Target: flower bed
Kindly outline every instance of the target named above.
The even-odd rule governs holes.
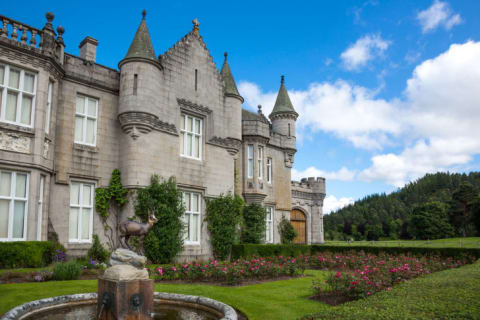
[[[447,269],[456,268],[475,261],[475,257],[463,257],[458,259],[450,258],[442,258],[438,256],[424,256],[398,255],[396,256],[385,254],[376,255],[353,251],[345,254],[338,254],[330,253],[309,257],[303,257],[304,261],[312,267],[338,271],[330,276],[326,281],[329,291],[337,293],[342,293],[351,297],[358,298],[369,296],[376,292],[385,290],[389,291],[393,285],[404,282],[417,277],[438,271]],[[324,284],[314,280],[313,285],[314,291],[318,294],[326,290]]]
[[[172,265],[166,265],[155,268],[154,277],[157,280],[174,280],[203,281],[220,282],[230,284],[237,284],[244,281],[271,279],[286,276],[295,276],[303,274],[305,267],[304,261],[295,258],[277,257],[260,258],[254,257],[251,259],[240,259],[230,262],[213,260],[206,262],[202,262],[196,261],[188,263]]]

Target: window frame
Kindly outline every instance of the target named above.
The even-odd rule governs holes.
[[[74,129],[74,143],[84,145],[91,146],[95,147],[97,143],[97,135],[99,104],[99,99],[89,96],[83,94],[77,93],[75,101]],[[93,144],[86,142],[87,129],[87,125],[88,119],[95,119],[94,134],[94,140]],[[82,117],[82,141],[77,141],[75,136],[76,128],[76,117]],[[96,104],[96,112],[95,117],[88,115],[88,99],[94,100]],[[84,98],[84,113],[77,113],[77,99],[80,97]]]
[[[272,184],[272,177],[273,169],[272,171],[273,165],[273,159],[271,157],[267,157],[266,165],[267,169],[266,176],[267,183]]]
[[[253,179],[255,166],[254,165],[254,146],[253,144],[249,144],[248,146],[247,144],[247,178],[249,179]]]
[[[181,123],[180,128],[180,156],[186,158],[202,161],[203,157],[203,138],[204,118],[196,116],[186,113],[181,113],[181,122],[183,119],[183,127]],[[190,134],[192,137],[191,152],[191,156],[187,154],[187,138]],[[199,137],[199,157],[194,157],[195,143],[196,137]],[[192,120],[192,131],[187,131],[187,124],[190,117]],[[196,120],[199,120],[199,133],[195,133],[195,124]],[[183,144],[183,150],[181,147]]]
[[[258,161],[258,178],[259,180],[263,180],[264,172],[263,160],[264,156],[264,147],[262,146],[258,146],[257,163]]]
[[[95,182],[83,180],[75,180],[70,180],[69,189],[69,203],[68,238],[68,243],[80,244],[83,243],[92,243],[93,231],[93,223],[94,209],[95,211],[94,205],[96,184]],[[81,232],[82,232],[80,220],[80,214],[84,208],[90,208],[89,225],[89,239],[81,239]],[[78,208],[77,225],[77,238],[71,238],[70,231],[70,216],[72,207]],[[91,185],[91,193],[90,206],[86,206],[82,204],[83,196],[83,185]],[[79,193],[79,204],[72,204],[71,193],[71,188],[74,183],[80,184]]]
[[[185,224],[184,237],[184,243],[187,245],[201,245],[201,229],[202,207],[202,195],[200,192],[190,191],[182,191],[182,200],[185,207],[185,213],[183,219]],[[197,240],[192,240],[192,234],[189,227],[192,225],[194,215],[198,215],[197,234]],[[198,212],[193,211],[193,204],[194,194],[198,196]],[[187,207],[185,202],[186,194],[190,194],[190,211],[187,211]],[[187,224],[187,217],[190,220]]]
[[[3,66],[4,70],[3,78],[0,83],[0,122],[7,123],[23,127],[30,128],[34,128],[34,121],[36,97],[38,73],[5,63],[0,63],[0,66]],[[8,92],[14,92],[17,94],[16,109],[15,107],[16,117],[15,121],[6,120],[6,116],[7,98]],[[30,114],[30,121],[28,125],[21,122],[22,103],[24,95],[32,98]],[[12,69],[20,72],[18,88],[9,87],[8,83],[11,68]],[[33,76],[33,85],[32,92],[24,91],[25,79],[25,73]]]
[[[272,206],[266,206],[265,209],[267,213],[265,217],[265,243],[273,243],[273,237],[274,217],[274,207]],[[270,212],[270,219],[268,219],[269,215],[269,210]],[[270,229],[269,227],[270,224]]]
[[[45,118],[45,125],[44,123],[45,129],[45,133],[48,134],[50,133],[50,125],[51,111],[53,92],[53,88],[54,82],[51,80],[49,80],[47,95],[46,113]]]
[[[0,196],[0,200],[8,200],[9,202],[8,222],[7,231],[7,238],[0,238],[0,242],[21,241],[26,241],[28,216],[29,196],[30,174],[27,172],[16,171],[10,170],[5,170],[1,169],[0,173],[7,172],[11,174],[10,187],[10,196]],[[14,207],[15,201],[21,201],[25,202],[24,212],[23,217],[23,238],[13,238],[13,229],[14,211]],[[16,178],[17,174],[22,174],[26,175],[26,179],[25,198],[17,197],[15,196],[16,184]]]
[[[44,175],[40,175],[39,188],[39,198],[37,206],[37,241],[41,241],[42,232],[43,214],[44,195],[45,185],[45,177]]]

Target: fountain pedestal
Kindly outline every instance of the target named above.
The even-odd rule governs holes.
[[[102,277],[99,277],[98,282],[97,314],[99,320],[151,320],[153,311],[153,301],[154,281],[149,279],[147,269],[139,269],[132,266],[123,264],[125,265],[116,265],[107,269]]]

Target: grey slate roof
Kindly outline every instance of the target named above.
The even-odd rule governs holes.
[[[152,60],[157,61],[148,29],[146,23],[145,17],[144,16],[138,28],[134,38],[124,59],[133,58],[140,58]]]
[[[229,66],[227,60],[227,53],[225,53],[225,60],[220,73],[225,84],[225,94],[237,96],[241,98],[241,97],[238,91],[236,84]]]
[[[277,97],[274,107],[269,117],[271,117],[277,114],[287,113],[294,114],[298,117],[298,113],[295,110],[292,104],[287,91],[284,84],[284,76],[282,76],[281,79],[281,84]]]
[[[263,114],[261,115],[258,114],[245,109],[242,109],[242,121],[259,121],[264,123],[269,124],[269,122]]]

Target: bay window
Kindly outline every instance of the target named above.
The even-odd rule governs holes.
[[[91,242],[93,225],[93,208],[94,188],[94,184],[83,182],[72,182],[70,186],[70,202],[69,225],[69,242]]]
[[[247,155],[248,159],[247,166],[248,166],[247,171],[248,178],[253,178],[253,174],[254,168],[253,170],[254,160],[254,149],[253,145],[248,145],[247,149]]]
[[[258,179],[261,180],[263,179],[263,170],[264,172],[263,163],[263,150],[264,150],[262,146],[259,146],[258,149],[258,160],[257,158],[258,164]]]
[[[27,214],[28,208],[29,175],[25,173],[1,170],[0,173],[0,241],[17,241],[26,239]]]

